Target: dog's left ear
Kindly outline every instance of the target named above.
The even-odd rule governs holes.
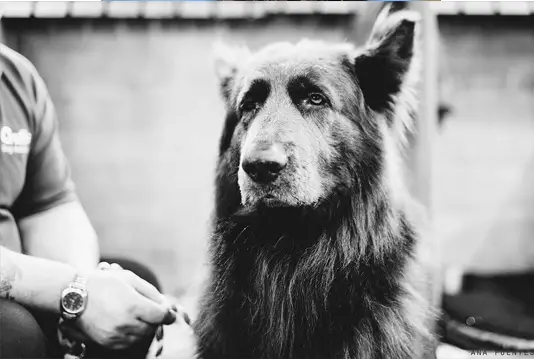
[[[403,10],[394,13],[388,5],[378,17],[364,51],[355,60],[355,73],[366,103],[373,111],[382,112],[394,109],[393,98],[401,91],[410,69],[414,60],[416,37],[416,28],[419,21],[419,15],[415,12]]]
[[[230,103],[231,90],[236,74],[244,62],[249,58],[251,54],[248,48],[242,46],[238,47],[230,46],[222,42],[216,42],[213,46],[213,50],[215,57],[215,70],[219,81],[219,85],[223,96],[226,101]]]

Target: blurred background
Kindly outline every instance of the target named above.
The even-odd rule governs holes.
[[[224,118],[224,111],[213,69],[212,43],[219,38],[255,49],[270,42],[282,40],[296,41],[304,37],[340,41],[355,41],[366,3],[259,3],[178,2],[108,2],[8,2],[1,3],[0,40],[29,58],[35,65],[47,84],[60,119],[60,133],[81,200],[97,231],[104,254],[126,256],[140,261],[153,268],[162,281],[166,291],[180,297],[189,290],[194,294],[205,271],[204,263],[213,199],[213,180],[218,141]],[[427,188],[422,200],[430,211],[442,261],[449,265],[461,265],[474,272],[534,270],[534,3],[448,3],[427,4],[436,13],[439,35],[432,41],[441,42],[434,55],[439,64],[439,82],[434,90],[439,101],[451,110],[441,123],[426,124],[423,139],[427,170],[413,184],[414,188]],[[194,299],[186,300],[186,307],[194,307]]]

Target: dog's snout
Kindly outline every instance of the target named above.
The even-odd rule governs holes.
[[[273,145],[266,148],[259,148],[251,152],[244,160],[242,164],[243,169],[252,180],[259,183],[268,183],[273,182],[287,165],[288,160],[287,156],[281,148]]]

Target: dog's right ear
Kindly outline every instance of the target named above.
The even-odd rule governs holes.
[[[419,21],[419,15],[415,12],[404,10],[395,12],[392,4],[387,4],[378,17],[369,39],[362,54],[356,57],[355,62],[356,75],[365,100],[371,109],[378,112],[393,110],[393,98],[398,95],[407,83],[407,79],[413,64],[417,62],[416,55],[416,26]]]
[[[375,20],[368,40],[366,41],[369,43],[375,42],[379,42],[384,35],[388,32],[388,26],[390,29],[395,21],[391,18],[396,13],[406,11],[408,10],[408,2],[400,1],[396,2],[386,2],[382,3],[380,7],[381,7]]]
[[[250,51],[245,46],[230,46],[220,41],[214,43],[213,50],[215,57],[215,69],[222,95],[229,104],[231,101],[231,90],[237,73],[242,65],[250,56]]]

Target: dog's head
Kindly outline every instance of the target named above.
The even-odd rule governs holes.
[[[347,44],[330,44],[305,40],[296,44],[282,43],[271,45],[253,54],[244,48],[234,49],[219,44],[218,50],[217,71],[229,115],[221,143],[221,156],[235,156],[234,162],[227,158],[226,163],[234,163],[242,205],[292,206],[315,205],[338,188],[360,189],[374,181],[379,181],[384,168],[384,153],[396,146],[389,144],[401,132],[402,123],[397,123],[399,108],[403,106],[401,96],[408,86],[407,81],[414,56],[414,40],[417,17],[413,12],[401,11],[378,21],[367,44],[360,49]]]

